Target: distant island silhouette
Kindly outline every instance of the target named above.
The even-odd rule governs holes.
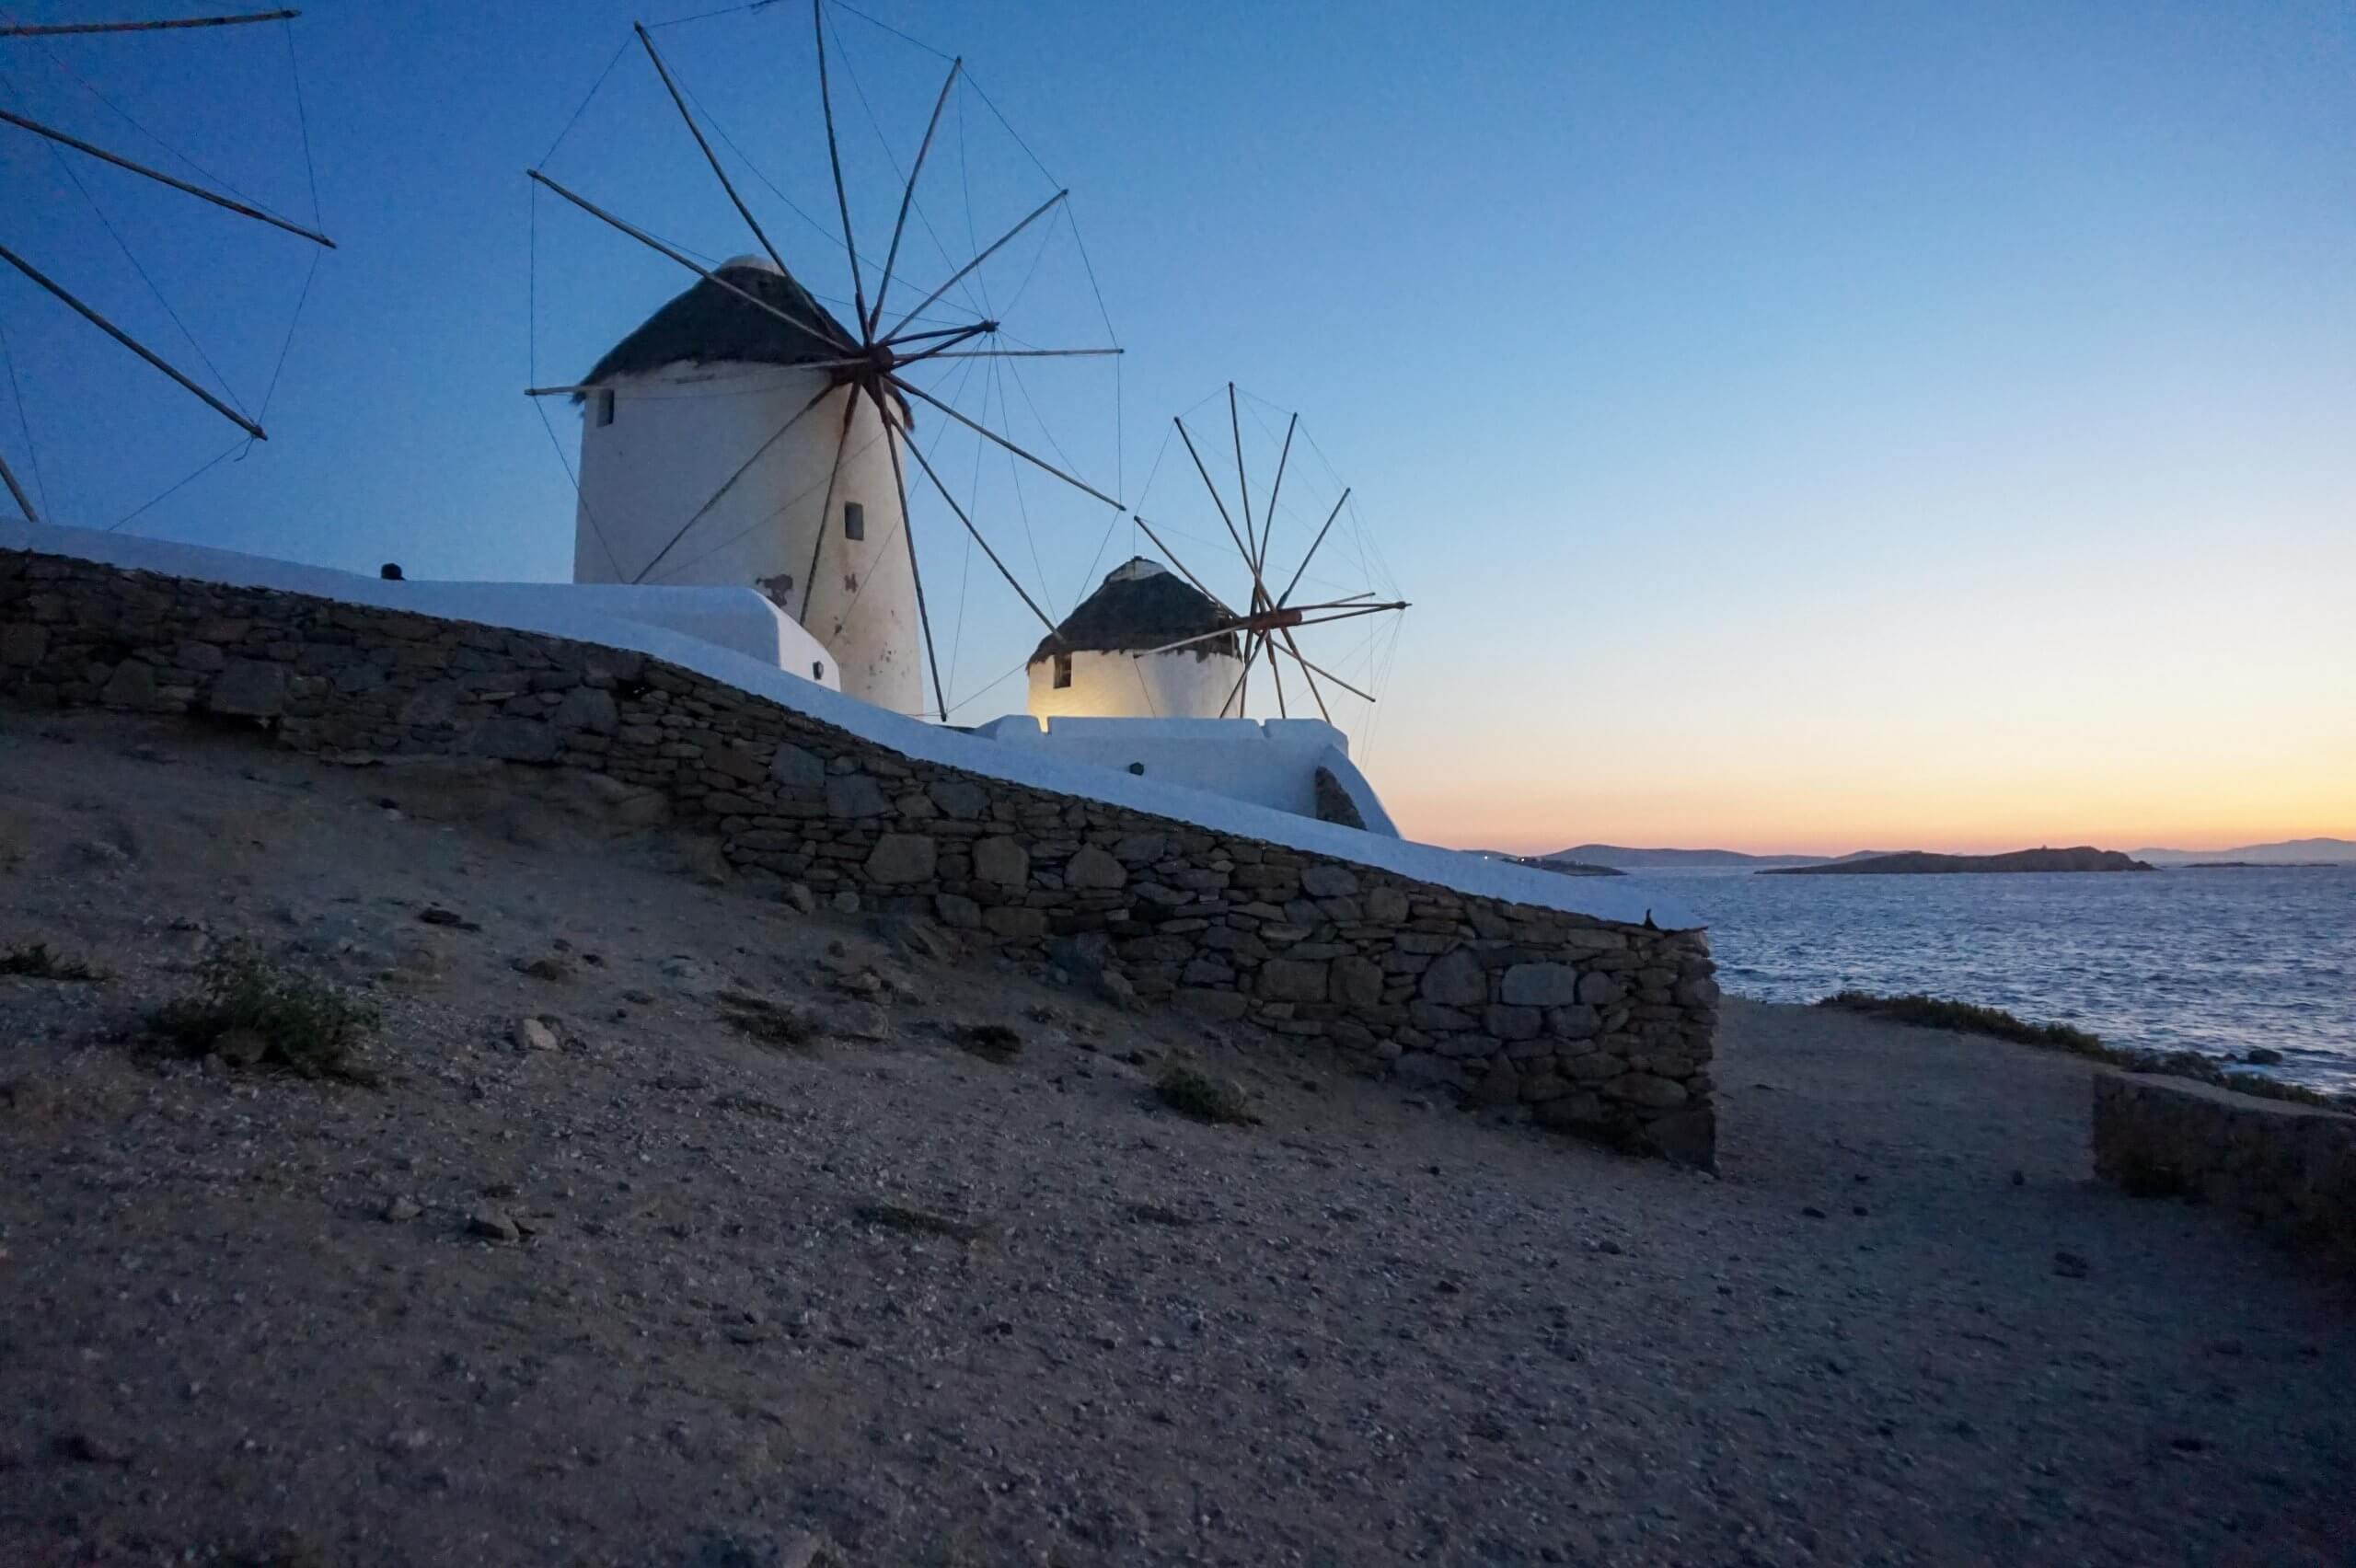
[[[1771,868],[1755,872],[1760,875],[1837,875],[2153,871],[2157,868],[2120,852],[2083,846],[2065,848],[2040,847],[1994,855],[1955,855],[1919,851],[1906,851],[1816,865]]]

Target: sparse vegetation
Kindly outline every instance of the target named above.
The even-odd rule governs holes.
[[[1022,1041],[1019,1033],[1009,1026],[993,1023],[963,1025],[956,1032],[957,1043],[967,1053],[999,1065],[1011,1063],[1022,1050]]]
[[[80,983],[98,983],[105,978],[104,974],[82,960],[62,958],[52,951],[47,943],[39,941],[0,951],[0,976]]]
[[[1168,1064],[1154,1085],[1154,1096],[1164,1105],[1194,1120],[1208,1124],[1250,1124],[1257,1121],[1242,1089],[1230,1081],[1220,1079],[1181,1061]]]
[[[200,1056],[217,1053],[239,1066],[274,1065],[302,1076],[366,1081],[368,1077],[352,1062],[352,1051],[380,1025],[376,1010],[328,983],[274,965],[251,945],[236,944],[216,952],[200,966],[198,990],[156,1010],[148,1020],[150,1029],[186,1055]]]
[[[2108,1060],[2119,1055],[2091,1032],[2062,1024],[2033,1024],[2004,1010],[1916,994],[1888,997],[1857,990],[1845,990],[1821,999],[1816,1006],[1842,1009],[1914,1025],[1981,1034]]]
[[[896,1204],[870,1204],[861,1205],[855,1211],[858,1218],[868,1223],[910,1234],[934,1236],[963,1241],[974,1240],[983,1233],[984,1228]]]
[[[2192,1051],[2157,1052],[2113,1046],[2091,1032],[2064,1024],[2034,1024],[2004,1010],[1915,994],[1890,997],[1849,989],[1825,997],[1814,1005],[1857,1012],[1911,1025],[1981,1034],[2039,1047],[2062,1050],[2132,1072],[2185,1078],[2252,1095],[2343,1112],[2352,1109],[2348,1099],[2252,1073],[2230,1071],[2219,1060]]]
[[[782,1050],[806,1050],[814,1047],[821,1030],[808,1010],[750,994],[730,990],[718,997],[724,1020],[739,1032],[760,1043]]]

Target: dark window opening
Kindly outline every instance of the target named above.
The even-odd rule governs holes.
[[[1068,688],[1072,684],[1072,659],[1069,653],[1057,653],[1053,656],[1053,686],[1057,689]]]
[[[863,504],[856,502],[846,502],[843,512],[843,523],[845,537],[853,540],[863,540],[865,536]]]
[[[600,427],[611,425],[614,421],[616,409],[616,396],[612,389],[605,389],[595,393],[595,423]]]

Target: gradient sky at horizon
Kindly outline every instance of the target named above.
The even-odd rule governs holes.
[[[2317,834],[2356,838],[2356,11],[2342,4],[1416,6],[1114,7],[1061,0],[1021,8],[877,0],[860,9],[962,55],[1072,202],[1122,343],[1118,455],[1098,378],[1064,390],[1077,457],[1137,491],[1173,414],[1232,380],[1308,420],[1414,607],[1361,757],[1408,833],[1447,843],[1540,851],[1585,841],[1782,849],[2211,847]],[[689,279],[580,219],[531,225],[523,168],[537,162],[629,32],[714,6],[429,4],[309,6],[294,29],[328,254],[271,402],[271,442],[237,458],[226,428],[12,273],[0,273],[0,316],[53,516],[104,526],[218,453],[231,455],[130,523],[139,532],[364,570],[399,558],[415,576],[561,577],[571,563],[573,495],[522,386],[563,378]],[[0,44],[0,102],[134,156],[170,161],[75,83],[77,73],[211,173],[298,219],[311,212],[283,32]],[[269,384],[310,252],[113,171],[72,165],[245,402]],[[828,210],[804,8],[784,5],[657,30],[717,119],[798,202]],[[561,151],[567,179],[716,256],[752,249],[637,58],[626,57]],[[0,236],[182,363],[191,353],[41,142],[0,126]],[[920,133],[938,63],[839,14],[835,22],[899,158]],[[1033,497],[1030,533],[1001,507],[986,523],[1039,551],[1066,606],[1108,542],[1104,517]],[[863,247],[879,247],[899,189],[837,81]],[[1039,173],[976,127],[981,237],[1019,215]],[[823,293],[848,290],[840,249],[748,188],[798,271]],[[1049,250],[1036,296],[1075,331],[1095,319],[1068,254]],[[975,588],[974,647],[1035,640],[1011,595]],[[6,0],[19,21],[188,9]],[[0,381],[0,454],[33,468],[8,384]],[[953,571],[953,521],[927,517],[918,536]]]

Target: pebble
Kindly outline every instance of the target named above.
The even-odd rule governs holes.
[[[517,1049],[527,1052],[557,1050],[559,1043],[555,1032],[537,1017],[525,1016],[517,1020],[513,1029],[513,1037]]]
[[[132,1455],[126,1447],[109,1436],[85,1429],[64,1434],[57,1441],[58,1451],[68,1458],[86,1463],[111,1465],[127,1465]]]
[[[404,1223],[418,1218],[422,1211],[421,1205],[406,1194],[396,1194],[387,1200],[380,1211],[381,1218],[389,1223]]]
[[[468,1217],[468,1235],[502,1242],[515,1242],[521,1239],[521,1230],[512,1218],[495,1209],[479,1208]]]

